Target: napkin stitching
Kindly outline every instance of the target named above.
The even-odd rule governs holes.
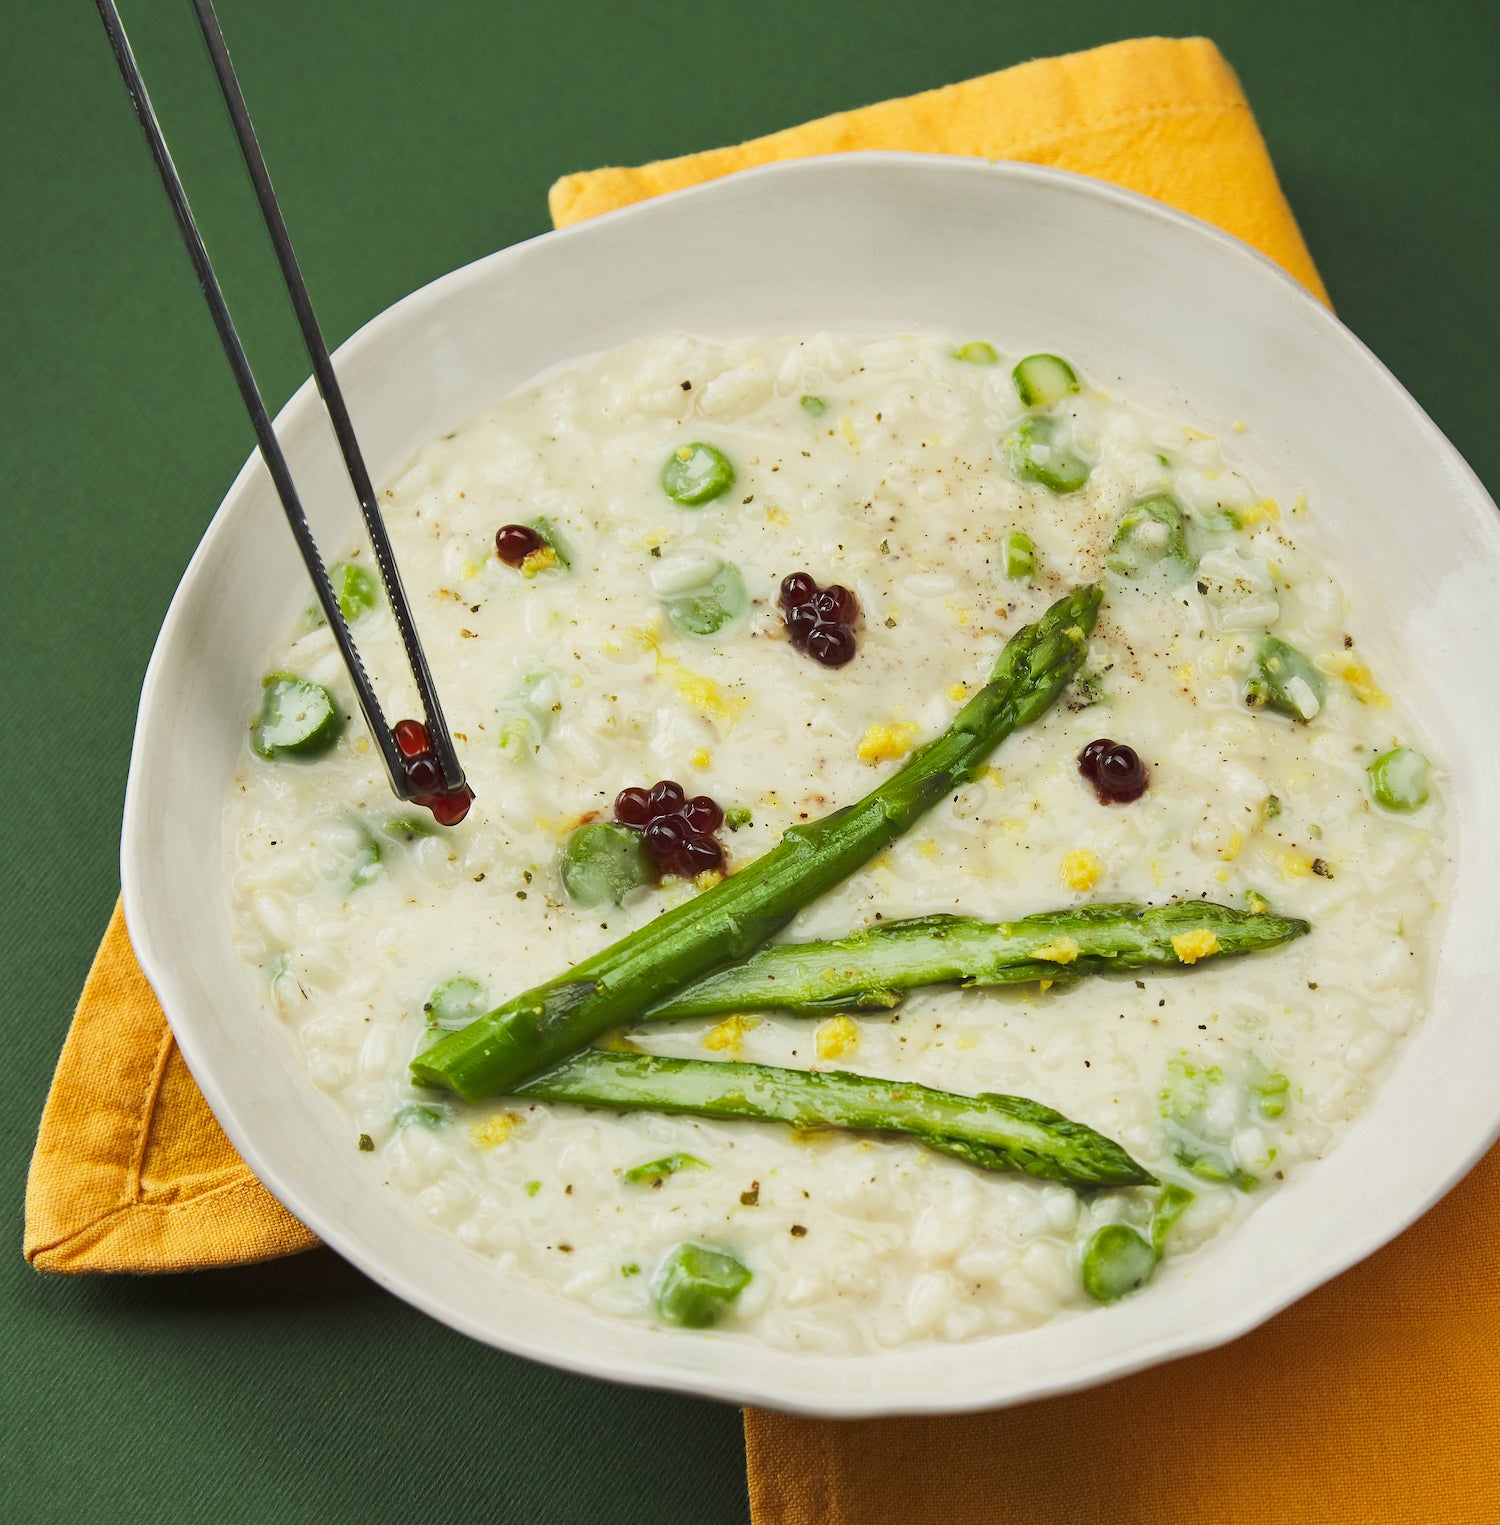
[[[164,1080],[167,1064],[175,1041],[169,1026],[165,1026],[156,1053],[149,1082],[142,1096],[137,1120],[136,1137],[131,1160],[124,1182],[124,1205],[143,1204],[141,1185],[142,1173],[156,1107]]]
[[[1239,102],[1224,100],[1215,102],[1179,103],[1162,102],[1152,106],[1121,111],[1103,118],[1094,126],[1075,126],[1044,133],[1015,146],[1011,153],[1000,155],[981,155],[992,162],[1003,161],[1012,157],[1071,139],[1098,137],[1099,125],[1114,127],[1151,118],[1248,114],[1248,106]]]

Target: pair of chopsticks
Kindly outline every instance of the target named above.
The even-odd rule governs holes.
[[[346,667],[371,734],[379,748],[396,796],[430,804],[436,799],[447,807],[441,818],[459,819],[471,795],[435,690],[368,473],[211,0],[192,2],[302,335],[316,382],[362,512],[377,564],[423,707],[428,744],[440,767],[445,793],[441,796],[421,795],[409,782],[408,765],[367,674],[310,529],[287,464],[250,367],[113,0],[95,2],[256,435],[260,451]]]

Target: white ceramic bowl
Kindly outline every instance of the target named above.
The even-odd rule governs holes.
[[[1296,283],[1248,247],[1165,206],[1092,180],[1026,165],[873,153],[808,160],[747,173],[645,203],[505,251],[438,280],[376,318],[338,351],[338,369],[376,482],[396,472],[415,449],[556,364],[659,331],[790,333],[825,328],[877,332],[929,326],[1072,355],[1097,380],[1221,433],[1245,419],[1254,480],[1280,498],[1307,491],[1316,533],[1354,594],[1359,645],[1420,713],[1449,762],[1461,857],[1433,1006],[1358,1120],[1326,1160],[1299,1173],[1229,1237],[1164,1270],[1140,1296],[1002,1339],[849,1358],[791,1354],[718,1337],[616,1323],[505,1277],[450,1237],[432,1234],[348,1143],[347,1122],[305,1079],[286,1037],[231,954],[222,858],[223,805],[264,661],[308,598],[305,579],[260,458],[247,462],[211,525],[172,604],[145,682],[125,810],[122,878],[132,940],[195,1078],[234,1144],[267,1187],[331,1246],[395,1293],[458,1329],[511,1352],[602,1377],[831,1416],[992,1407],[1083,1386],[1236,1337],[1398,1233],[1466,1172],[1500,1128],[1500,955],[1492,924],[1500,893],[1500,744],[1492,677],[1500,642],[1500,519],[1476,479],[1420,409],[1364,347]],[[355,531],[357,513],[310,382],[283,411],[277,426],[320,540],[335,549]]]

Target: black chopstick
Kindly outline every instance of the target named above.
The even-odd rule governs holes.
[[[316,545],[285,460],[146,89],[114,0],[95,0],[119,69],[132,101],[258,441],[259,448],[351,680],[364,717],[382,755],[395,793],[402,799],[413,798],[404,760],[367,674]],[[193,0],[198,19],[298,322],[318,387],[362,511],[379,570],[423,706],[429,742],[450,794],[467,787],[419,640],[367,470],[210,0]]]

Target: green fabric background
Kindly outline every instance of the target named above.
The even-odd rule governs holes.
[[[558,1375],[471,1344],[396,1302],[325,1252],[261,1269],[162,1279],[43,1280],[19,1256],[23,1180],[40,1106],[76,993],[116,892],[118,828],[138,686],[176,579],[252,440],[90,4],[5,0],[0,82],[4,116],[0,407],[4,661],[0,960],[6,1009],[0,1165],[13,1253],[0,1259],[0,1516],[17,1521],[290,1520],[741,1521],[747,1517],[738,1414],[733,1409]],[[829,111],[942,84],[1025,59],[1147,33],[1212,35],[1242,76],[1295,209],[1342,315],[1403,380],[1491,486],[1500,490],[1497,252],[1500,234],[1500,11],[1491,0],[1298,0],[832,3],[814,1],[488,4],[483,0],[222,0],[222,17],[327,334],[336,341],[409,290],[490,250],[545,230],[547,185],[562,172],[729,143]],[[306,371],[186,3],[125,0],[125,17],[269,401],[278,407]]]

